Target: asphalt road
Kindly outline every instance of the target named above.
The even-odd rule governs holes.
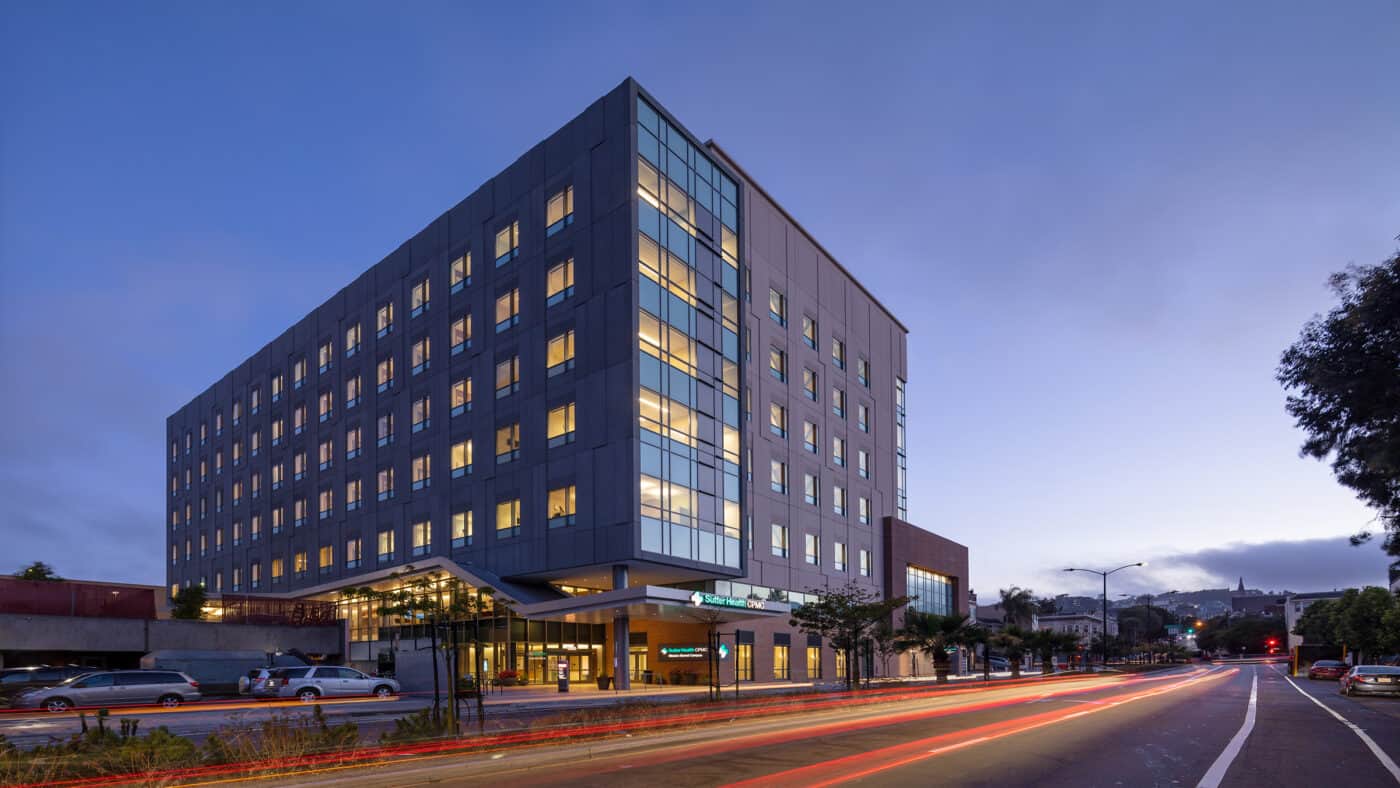
[[[1290,681],[1276,664],[1246,664],[1186,668],[1140,677],[1097,677],[1052,685],[996,688],[868,705],[843,705],[782,717],[737,716],[729,721],[681,730],[660,731],[579,744],[558,744],[475,754],[419,755],[381,766],[327,769],[315,774],[276,777],[276,785],[345,786],[481,785],[509,780],[513,788],[554,785],[587,786],[802,786],[848,784],[885,785],[1050,786],[1367,786],[1400,785],[1400,698],[1341,698],[1333,682]]]

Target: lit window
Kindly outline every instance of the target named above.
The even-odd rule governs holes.
[[[394,362],[392,356],[387,356],[379,361],[377,368],[377,392],[382,393],[392,387],[394,380]]]
[[[452,548],[459,548],[464,547],[472,543],[474,533],[473,514],[471,510],[453,513],[452,524]]]
[[[319,443],[318,450],[318,470],[325,471],[333,467],[334,453],[333,439],[328,438]]]
[[[270,429],[271,443],[274,447],[281,445],[284,437],[285,421],[281,418],[276,418],[271,423]]]
[[[815,402],[818,401],[818,388],[817,373],[809,369],[803,369],[803,381],[802,385],[805,396],[810,400]]]
[[[819,494],[818,479],[816,475],[812,474],[804,474],[804,499],[806,503],[814,506],[819,505]]]
[[[253,472],[250,476],[250,483],[251,497],[255,499],[259,498],[261,493],[261,481],[262,477],[260,472]],[[236,501],[234,505],[238,505]]]
[[[789,554],[789,533],[787,527],[776,523],[771,525],[772,533],[772,554],[777,557],[783,558],[787,558]]]
[[[519,357],[515,356],[496,364],[496,398],[501,398],[517,392],[519,388]]]
[[[282,558],[278,557],[271,560],[271,580],[274,584],[282,582],[284,574],[284,562]]]
[[[470,315],[464,315],[452,322],[450,329],[450,354],[457,355],[471,347],[472,337],[472,323]]]
[[[559,488],[551,489],[548,494],[547,508],[549,513],[548,518],[548,528],[554,528],[563,527],[576,524],[576,489],[574,484]]]
[[[200,435],[200,445],[203,446],[207,444],[207,423],[202,422],[199,429]]]
[[[242,420],[243,410],[242,400],[234,399],[232,406],[232,423],[234,427],[239,426]]]
[[[771,486],[772,491],[777,493],[786,494],[788,485],[787,468],[786,464],[777,460],[771,460],[770,472]]]
[[[242,572],[241,567],[234,567],[232,571],[232,591],[237,592],[242,590]]]
[[[305,430],[307,417],[305,404],[295,406],[293,410],[292,423],[294,435],[300,435]],[[238,459],[236,451],[234,459],[236,466]]]
[[[424,336],[414,343],[410,349],[410,355],[411,375],[419,375],[430,367],[430,337]]]
[[[392,466],[380,469],[377,474],[377,500],[384,501],[394,498],[394,472]]]
[[[496,429],[496,462],[500,464],[509,462],[519,458],[520,454],[520,429],[519,422]]]
[[[819,430],[817,424],[810,422],[804,422],[803,429],[803,445],[805,450],[814,454],[819,454],[818,440],[819,442]]]
[[[304,551],[298,551],[294,554],[293,561],[294,579],[302,579],[305,577],[309,567],[307,553]]]
[[[332,368],[334,357],[334,349],[332,340],[326,340],[319,346],[318,353],[318,374],[324,374]]]
[[[844,438],[834,437],[833,439],[832,458],[835,465],[842,467],[846,466],[846,442]]]
[[[457,381],[452,384],[450,395],[451,416],[455,417],[471,410],[472,406],[472,381],[469,377]]]
[[[379,306],[376,312],[376,322],[377,338],[382,338],[393,332],[394,320],[393,302],[385,302]]]
[[[837,369],[845,369],[846,363],[846,356],[845,343],[839,339],[833,338],[832,343],[832,360]]]
[[[471,255],[469,251],[451,261],[449,271],[449,278],[450,292],[455,295],[471,283],[472,269]]]
[[[285,528],[285,507],[277,507],[271,510],[271,530],[274,535],[282,532]],[[260,537],[258,530],[250,527],[250,536],[253,541],[257,541]]]
[[[217,528],[215,531],[215,552],[222,552],[224,545],[224,528]]]
[[[425,489],[431,485],[431,471],[430,454],[423,454],[412,459],[411,464],[411,469],[412,479],[411,486],[414,491]]]
[[[330,419],[333,414],[333,390],[327,390],[320,393],[318,403],[318,407],[319,421],[323,423]]]
[[[331,573],[334,568],[333,546],[329,545],[324,545],[319,548],[318,559],[319,574],[323,576]]]
[[[788,680],[790,677],[790,644],[775,644],[773,648],[774,652],[774,678],[777,680]]]
[[[496,531],[498,538],[506,538],[518,536],[521,524],[520,499],[511,499],[496,503]]]
[[[519,253],[519,221],[514,221],[497,232],[495,239],[495,265],[499,267],[516,258]]]
[[[548,446],[555,447],[574,442],[575,436],[575,404],[571,402],[550,410],[547,417]]]
[[[377,558],[379,563],[386,563],[394,560],[395,545],[394,532],[391,530],[383,530],[378,532],[377,545]]]
[[[235,440],[232,445],[232,459],[234,467],[239,467],[243,461],[243,444],[241,440]]]
[[[233,520],[233,546],[236,547],[243,544],[243,520]],[[253,515],[253,521],[259,523],[259,530],[261,530],[261,519],[257,515]]]
[[[250,565],[250,588],[257,589],[261,587],[262,578],[261,565],[260,561],[253,561]]]
[[[362,540],[358,537],[347,539],[345,549],[345,569],[354,569],[361,566],[362,556]]]
[[[377,447],[383,447],[393,443],[395,435],[394,426],[394,419],[392,413],[384,413],[377,418]]]
[[[215,430],[215,435],[218,436],[222,435],[223,429],[223,414],[219,411],[214,412]]]
[[[871,559],[871,555],[869,551],[862,548],[859,552],[859,572],[861,576],[870,577],[872,573]]]
[[[570,184],[549,198],[546,208],[546,235],[551,236],[573,223],[573,189]]]
[[[411,526],[412,538],[412,556],[426,556],[431,552],[432,542],[431,521],[416,522]]]
[[[869,408],[863,404],[857,404],[857,426],[860,431],[870,433],[869,414]]]
[[[770,372],[775,379],[781,382],[786,382],[786,356],[785,352],[777,348],[770,348]]]
[[[868,525],[871,521],[870,502],[867,497],[858,497],[858,521],[862,524]]]
[[[857,467],[858,475],[862,478],[869,478],[870,474],[869,467],[869,455],[867,451],[863,450],[858,450],[857,455]]]
[[[547,306],[553,306],[560,303],[574,295],[575,290],[574,273],[574,258],[570,258],[553,266],[547,273]]]
[[[844,419],[846,414],[846,396],[844,390],[833,388],[832,393],[832,411],[835,416]]]
[[[803,315],[802,332],[803,340],[811,349],[816,349],[817,345],[817,324],[816,319]]]
[[[320,491],[318,500],[319,502],[318,514],[320,519],[324,520],[330,518],[334,513],[334,496],[333,489],[329,488]]]
[[[473,442],[470,439],[453,444],[451,448],[451,478],[458,478],[472,473],[473,457]]]
[[[775,435],[781,438],[786,438],[787,434],[787,413],[786,408],[775,403],[770,403],[770,431]]]
[[[357,373],[355,375],[347,379],[345,383],[345,406],[347,410],[355,407],[359,403],[362,392],[362,387],[361,378]]]
[[[412,286],[410,292],[410,318],[414,318],[424,313],[429,308],[430,300],[430,286],[428,277],[424,277]]]
[[[787,326],[787,305],[785,295],[770,287],[770,317],[781,326]]]
[[[411,433],[417,433],[423,431],[431,426],[430,411],[430,396],[425,394],[421,397],[413,401],[411,405]]]
[[[362,500],[362,481],[359,479],[354,479],[346,482],[346,505],[345,507],[347,512],[356,510],[360,508]]]
[[[361,342],[361,324],[357,322],[347,327],[345,337],[345,357],[349,358],[355,355],[360,348]]]
[[[307,372],[307,361],[304,356],[297,359],[293,364],[293,389],[300,389],[304,384]]]
[[[519,324],[519,289],[515,288],[497,298],[495,304],[495,331],[499,333]]]
[[[249,400],[250,415],[256,415],[260,412],[261,404],[261,390],[259,386],[254,386],[250,389]]]
[[[201,533],[199,537],[199,557],[207,557],[207,534]]]
[[[869,363],[866,359],[858,357],[856,365],[858,382],[863,386],[869,388],[870,384],[869,375]]]
[[[547,347],[547,376],[554,376],[574,368],[574,329],[571,328],[549,339]]]
[[[293,501],[293,524],[294,528],[300,528],[306,524],[308,517],[308,501],[304,498],[300,498]]]
[[[834,542],[834,548],[833,567],[836,571],[843,572],[847,570],[848,553],[846,544],[839,542]]]
[[[805,560],[807,564],[814,565],[820,565],[820,559],[819,540],[817,536],[812,534],[804,534],[805,546]]]
[[[844,487],[838,486],[833,486],[833,514],[844,517],[847,513],[847,491]]]

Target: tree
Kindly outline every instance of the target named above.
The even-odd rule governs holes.
[[[57,575],[52,567],[44,562],[40,561],[36,561],[22,569],[18,575],[19,579],[37,581],[47,581],[54,582],[61,581],[64,579]]]
[[[890,660],[899,653],[898,646],[898,633],[894,628],[889,620],[881,620],[870,630],[870,639],[873,643],[875,654],[880,658],[884,674],[890,676]]]
[[[1009,625],[1000,632],[992,634],[990,638],[990,644],[1002,653],[1008,660],[1013,679],[1019,678],[1023,659],[1028,651],[1026,640],[1028,632],[1014,625]]]
[[[1246,653],[1264,653],[1269,649],[1268,641],[1273,640],[1279,645],[1286,641],[1286,626],[1282,618],[1277,616],[1247,617],[1233,620],[1223,615],[1209,621],[1197,635],[1197,646],[1204,651],[1224,651],[1231,654]]]
[[[858,668],[857,649],[879,623],[890,621],[894,611],[906,605],[911,598],[904,596],[882,600],[866,587],[849,583],[842,589],[811,589],[808,593],[816,597],[815,601],[808,602],[793,609],[789,624],[806,633],[819,635],[830,644],[831,649],[845,654],[846,673],[845,680],[848,687],[857,688],[856,676]]]
[[[1315,316],[1305,324],[1297,341],[1283,353],[1275,376],[1288,393],[1286,409],[1306,435],[1300,454],[1322,460],[1332,457],[1331,467],[1337,480],[1375,510],[1387,534],[1382,546],[1391,556],[1400,556],[1400,254],[1394,255],[1379,265],[1348,268],[1331,276],[1329,282],[1340,302],[1325,316]],[[1368,530],[1351,537],[1354,545],[1372,538]]]
[[[1058,613],[1058,603],[1056,599],[1052,597],[1042,597],[1036,599],[1034,602],[1036,614],[1041,616],[1048,615],[1054,615]]]
[[[1014,585],[1009,588],[999,589],[1000,602],[1003,612],[1003,623],[1023,627],[1030,627],[1032,616],[1037,613],[1037,605],[1033,592],[1029,589],[1024,589]]]
[[[1055,672],[1054,658],[1057,653],[1069,653],[1077,650],[1079,646],[1079,641],[1077,636],[1071,633],[1063,633],[1052,630],[1044,629],[1026,633],[1023,637],[1023,645],[1036,655],[1041,661],[1043,675],[1049,675]]]
[[[204,615],[203,608],[206,602],[207,594],[203,585],[194,585],[178,592],[172,598],[172,607],[170,612],[171,618],[190,620],[201,620]]]
[[[1301,637],[1305,643],[1323,645],[1339,645],[1336,633],[1336,617],[1338,610],[1338,600],[1320,600],[1309,605],[1304,611],[1295,624],[1292,633]]]
[[[1348,589],[1338,601],[1335,619],[1335,638],[1350,650],[1356,652],[1356,664],[1363,664],[1363,660],[1369,659],[1373,660],[1385,651],[1387,646],[1395,640],[1397,633],[1387,631],[1387,622],[1395,620],[1388,616],[1395,609],[1397,602],[1387,589],[1376,587],[1367,587],[1361,590]]]
[[[957,615],[946,616],[910,610],[906,612],[904,626],[901,632],[900,646],[902,650],[918,650],[930,657],[934,664],[936,681],[941,684],[947,682],[950,664],[949,649],[976,642],[983,637],[979,628],[971,624],[968,618]]]

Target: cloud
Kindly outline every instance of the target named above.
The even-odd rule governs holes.
[[[1352,547],[1344,535],[1295,541],[1277,541],[1258,543],[1231,543],[1218,547],[1174,554],[1154,560],[1141,570],[1124,572],[1114,575],[1110,596],[1120,593],[1159,593],[1172,590],[1184,591],[1211,588],[1234,587],[1242,576],[1247,588],[1274,591],[1306,592],[1367,585],[1386,585],[1389,558],[1373,544]],[[1078,593],[1092,593],[1099,587],[1096,581],[1075,586]],[[1082,580],[1093,580],[1087,574]]]

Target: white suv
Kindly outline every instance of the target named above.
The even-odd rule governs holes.
[[[254,693],[263,696],[275,695],[282,698],[295,697],[308,702],[324,697],[363,696],[373,695],[382,698],[387,698],[400,693],[400,684],[392,679],[370,676],[352,668],[333,666],[318,666],[314,667],[282,668],[274,670],[261,686],[254,685]]]

